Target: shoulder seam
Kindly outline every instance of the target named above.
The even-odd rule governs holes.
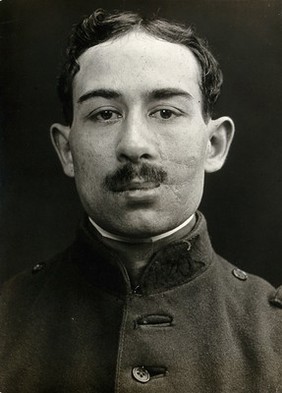
[[[273,305],[277,307],[282,308],[282,285],[276,289],[274,293],[269,300],[269,302]]]

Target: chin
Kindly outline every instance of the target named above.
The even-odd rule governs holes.
[[[136,204],[133,206],[114,204],[107,204],[108,208],[106,211],[104,206],[95,206],[95,209],[88,209],[91,217],[100,227],[114,234],[128,237],[143,238],[159,235],[172,229],[180,225],[183,219],[183,210],[176,206],[165,209],[160,206],[160,204],[155,203],[153,204]],[[115,206],[114,209],[111,207]]]
[[[119,233],[124,236],[128,236],[138,238],[144,238],[158,235],[168,231],[178,225],[171,224],[166,220],[159,220],[159,213],[157,218],[155,214],[148,215],[143,213],[141,216],[135,217],[131,217],[123,222],[120,222]]]

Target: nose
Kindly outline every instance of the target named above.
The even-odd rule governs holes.
[[[141,116],[131,116],[126,119],[123,123],[122,129],[121,129],[116,151],[117,157],[120,162],[130,161],[133,163],[137,163],[143,160],[155,160],[158,156],[158,144],[153,130],[149,129],[146,119]]]

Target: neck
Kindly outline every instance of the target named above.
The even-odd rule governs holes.
[[[92,224],[101,235],[101,239],[106,246],[114,250],[119,256],[127,270],[129,276],[133,287],[137,286],[141,276],[146,266],[150,260],[153,254],[166,245],[171,242],[179,239],[188,234],[194,226],[196,219],[194,214],[182,223],[182,224],[175,228],[160,235],[141,239],[134,239],[109,233],[96,224],[90,217],[89,219]]]
[[[140,238],[133,238],[114,234],[107,231],[102,228],[97,224],[89,217],[89,219],[91,223],[104,238],[107,238],[116,241],[124,243],[136,244],[145,243],[154,243],[165,238],[169,237],[175,233],[180,231],[181,229],[186,227],[189,223],[193,221],[194,217],[194,213],[186,220],[181,224],[175,228],[173,228],[173,229],[156,236]]]

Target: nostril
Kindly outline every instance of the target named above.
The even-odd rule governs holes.
[[[140,158],[146,159],[150,159],[152,157],[148,154],[143,154]]]
[[[137,151],[136,154],[130,153],[132,154],[127,154],[124,152],[125,153],[120,153],[118,156],[119,161],[123,162],[130,161],[133,163],[141,162],[143,160],[148,160],[152,159],[152,157],[151,155],[147,153],[141,154],[137,154]]]
[[[129,158],[126,154],[122,153],[120,155],[119,153],[118,159],[123,162],[124,161],[129,161]]]

